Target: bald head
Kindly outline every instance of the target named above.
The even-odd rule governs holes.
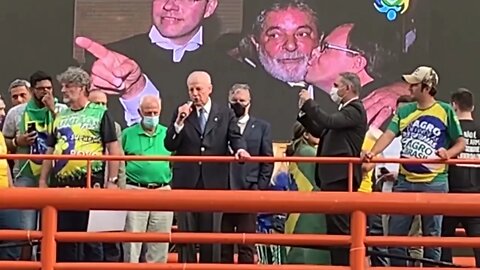
[[[107,104],[107,96],[103,91],[96,89],[95,90],[91,90],[88,97],[90,102],[106,106]]]
[[[207,72],[203,71],[194,71],[188,76],[187,81],[187,85],[192,84],[198,83],[211,84],[211,78],[209,74]]]
[[[146,95],[141,98],[139,106],[141,115],[144,116],[158,116],[160,115],[161,107],[161,101],[159,97],[154,95]]]
[[[187,85],[190,99],[196,107],[203,107],[208,101],[213,88],[210,75],[204,71],[194,71],[188,76],[187,81]]]

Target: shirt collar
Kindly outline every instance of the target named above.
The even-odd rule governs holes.
[[[246,122],[248,122],[250,118],[248,114],[247,114],[243,116],[238,119],[238,123],[243,125],[246,124],[248,123]]]
[[[342,109],[352,102],[359,99],[359,97],[355,97],[351,99],[344,103],[340,104],[338,110],[341,110]]]
[[[139,123],[135,124],[137,125],[137,133],[140,135],[148,136],[149,137],[154,137],[160,134],[160,133],[162,129],[158,127],[160,126],[158,124],[157,126],[154,133],[150,134],[148,133],[144,130],[142,125],[140,121]]]
[[[186,44],[182,45],[178,45],[173,43],[170,39],[163,36],[161,34],[155,26],[152,26],[150,31],[149,33],[149,37],[152,43],[156,44],[162,47],[164,46],[166,50],[167,49],[174,49],[178,48],[185,47],[189,44],[203,45],[203,26],[201,27],[200,28],[197,32]]]
[[[207,103],[203,106],[203,110],[204,109],[206,114],[208,115],[210,113],[212,105],[211,99],[209,97]],[[200,108],[197,108],[197,113],[199,112]]]

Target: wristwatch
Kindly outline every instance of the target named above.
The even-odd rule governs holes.
[[[117,184],[119,179],[117,178],[119,177],[110,177],[108,180],[109,183]]]

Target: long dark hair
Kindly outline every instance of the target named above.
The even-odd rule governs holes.
[[[304,137],[303,137],[306,132],[306,130],[301,123],[297,122],[296,122],[293,127],[293,137],[291,142],[287,147],[286,152],[286,156],[293,156],[299,144],[304,142]]]

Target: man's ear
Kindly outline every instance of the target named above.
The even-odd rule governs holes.
[[[354,58],[353,69],[355,73],[359,73],[362,70],[366,69],[366,67],[368,64],[368,62],[366,58],[362,55],[355,55]]]
[[[204,19],[208,18],[213,15],[218,5],[218,0],[208,0],[207,3],[205,10],[204,16]]]

